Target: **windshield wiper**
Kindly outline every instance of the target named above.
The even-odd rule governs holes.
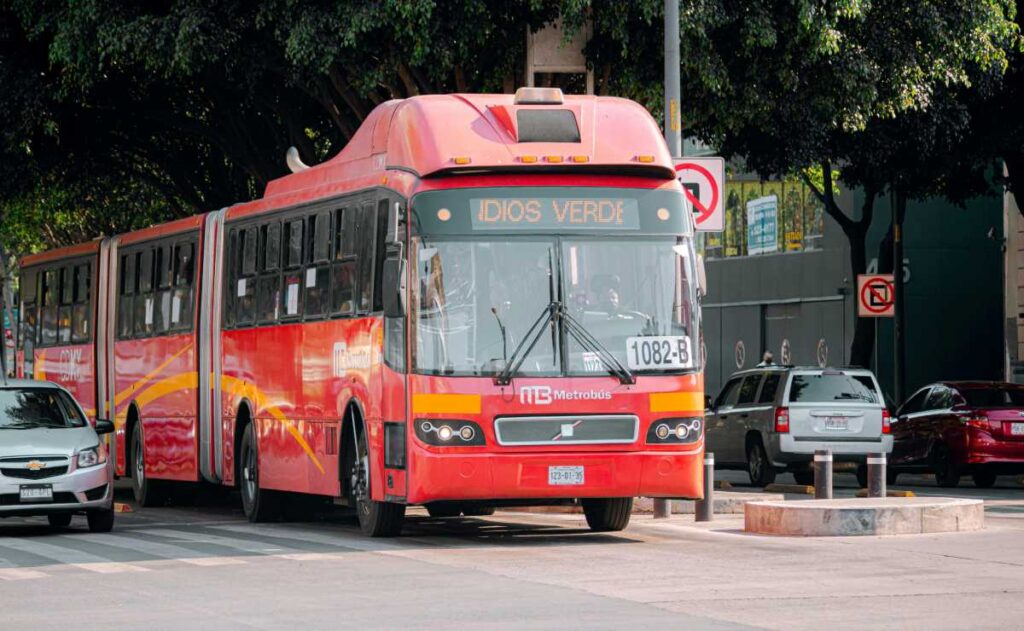
[[[39,427],[45,427],[38,425],[34,424],[18,423],[12,424],[0,425],[0,429],[33,429]]]
[[[545,326],[557,318],[557,314],[560,309],[560,303],[552,300],[544,309],[539,317],[531,326],[520,342],[516,346],[500,372],[494,378],[494,384],[499,385],[508,385],[511,381],[512,377],[517,371],[538,342]]]
[[[566,330],[584,349],[596,354],[600,357],[610,373],[618,377],[622,384],[636,384],[635,375],[625,366],[595,337],[579,322],[564,310],[560,310],[560,316],[566,325]]]

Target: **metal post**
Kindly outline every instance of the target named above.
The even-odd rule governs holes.
[[[904,402],[905,392],[906,356],[905,352],[904,277],[902,227],[905,213],[906,194],[898,191],[890,197],[893,201],[893,263],[894,285],[894,357],[894,388],[895,402],[897,406]]]
[[[680,42],[679,19],[679,0],[664,0],[664,38],[665,124],[665,135],[671,157],[681,157],[681,128],[679,107],[681,87],[680,82]],[[654,499],[654,518],[668,518],[671,514],[671,505],[668,499]]]
[[[814,477],[815,499],[832,499],[833,476],[832,465],[832,451],[827,450],[816,450],[814,457]]]
[[[885,453],[872,453],[867,456],[868,490],[868,497],[886,497],[887,492],[886,483],[886,470],[887,462]]]
[[[709,522],[713,520],[714,506],[714,453],[705,453],[704,460],[704,470],[703,499],[696,502],[695,509],[695,521],[700,522]]]

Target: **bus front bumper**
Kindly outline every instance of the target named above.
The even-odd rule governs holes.
[[[702,494],[703,472],[703,450],[699,448],[687,452],[669,451],[544,453],[540,452],[492,453],[432,453],[418,446],[411,446],[409,467],[410,479],[406,500],[410,504],[421,504],[434,501],[457,500],[565,499],[591,497],[637,497],[700,498]],[[583,484],[554,484],[550,478],[551,467],[583,467]]]

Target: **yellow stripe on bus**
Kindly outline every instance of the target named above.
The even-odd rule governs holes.
[[[479,414],[481,410],[481,395],[465,394],[413,394],[413,414],[434,413]]]
[[[151,380],[176,359],[191,348],[192,344],[190,342],[171,356],[152,371],[115,396],[115,407],[124,402],[131,394]]]
[[[702,412],[704,409],[704,396],[702,392],[666,392],[662,393],[650,393],[650,412]]]

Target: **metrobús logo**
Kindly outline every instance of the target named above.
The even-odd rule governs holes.
[[[549,405],[556,401],[606,401],[612,399],[612,394],[606,391],[592,390],[579,391],[571,390],[555,389],[549,386],[539,385],[537,386],[525,386],[520,388],[519,398],[520,404],[533,405]]]

